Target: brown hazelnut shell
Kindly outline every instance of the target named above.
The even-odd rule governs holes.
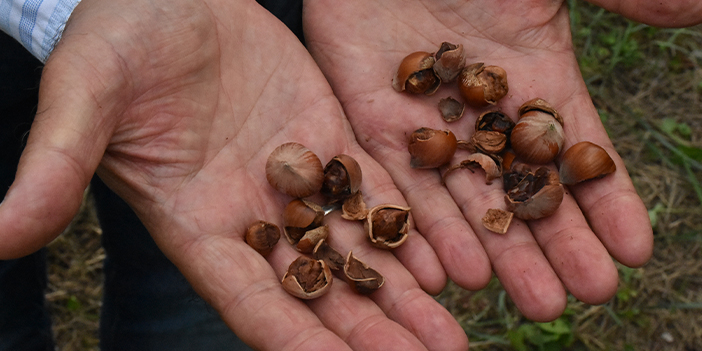
[[[352,289],[361,294],[366,295],[373,293],[383,285],[385,280],[383,276],[377,271],[355,257],[351,250],[347,255],[343,271]]]
[[[457,140],[454,134],[449,130],[437,130],[429,128],[421,128],[411,133],[408,149],[411,157],[409,165],[413,168],[435,168],[450,162],[457,148]]]
[[[360,166],[356,160],[352,157],[344,154],[340,154],[331,159],[324,168],[324,180],[320,192],[329,199],[338,200],[346,198],[359,191],[362,181],[362,172]]]
[[[358,191],[353,195],[344,200],[342,207],[342,212],[341,217],[347,220],[364,220],[367,216],[368,210],[361,191]]]
[[[531,110],[523,114],[512,130],[510,137],[510,143],[513,151],[519,158],[528,163],[539,164],[545,164],[553,161],[560,151],[563,145],[565,139],[563,127],[551,114],[540,111]]]
[[[437,90],[440,85],[441,81],[436,75],[433,70],[433,66],[435,62],[434,55],[430,53],[421,51],[412,53],[405,57],[400,64],[393,79],[392,85],[395,90],[399,92],[404,91],[411,93],[422,93],[427,95],[431,95]]]
[[[564,125],[564,121],[561,115],[557,111],[556,109],[551,106],[548,102],[543,99],[539,98],[534,98],[522,104],[518,110],[518,115],[520,119],[524,114],[530,111],[541,111],[550,114],[562,125]]]
[[[561,163],[559,169],[560,179],[561,183],[568,185],[573,185],[587,180],[599,178],[616,171],[616,166],[614,162],[607,152],[600,146],[587,141],[583,141],[575,144],[566,151],[561,159]]]
[[[346,261],[344,256],[341,255],[338,251],[333,248],[328,244],[327,239],[323,239],[318,242],[313,251],[313,257],[318,260],[322,260],[333,270],[341,270],[345,264]]]
[[[295,245],[301,240],[308,231],[321,226],[324,216],[324,212],[321,206],[311,201],[304,199],[293,199],[285,208],[283,214],[284,233],[286,238],[290,244]]]
[[[485,216],[481,220],[484,227],[492,232],[499,234],[505,234],[509,227],[513,218],[514,214],[511,212],[500,209],[488,209]]]
[[[504,133],[496,131],[478,130],[472,135],[471,140],[476,149],[490,155],[496,155],[502,152],[505,148],[507,144],[507,137]]]
[[[265,221],[259,220],[250,225],[245,236],[245,242],[253,248],[263,256],[266,256],[272,252],[274,246],[279,240],[281,235],[279,227],[274,224]]]
[[[322,260],[317,260],[303,256],[301,256],[294,260],[290,265],[282,280],[282,286],[289,294],[302,299],[313,299],[324,295],[330,290],[333,280],[332,272],[327,264]]]
[[[303,145],[295,142],[289,142],[279,146],[269,155],[266,165],[266,177],[271,186],[277,190],[290,196],[299,198],[310,196],[316,193],[321,189],[323,178],[323,170],[321,162],[315,154]]]
[[[444,41],[435,55],[436,62],[433,66],[434,71],[443,83],[453,82],[465,66],[465,51],[462,44],[455,45]]]
[[[477,166],[483,169],[485,173],[486,184],[490,185],[494,179],[500,178],[502,174],[502,170],[499,163],[492,157],[482,153],[473,153],[460,163],[452,166],[443,174],[443,179],[444,183],[449,174],[458,169],[466,168],[472,171]]]
[[[365,229],[373,246],[384,249],[392,249],[400,246],[407,240],[409,229],[409,212],[411,208],[388,204],[382,204],[374,207],[369,211],[364,223]]]
[[[541,167],[532,173],[533,178],[526,178],[519,182],[516,188],[510,189],[505,196],[508,211],[513,212],[515,217],[525,220],[533,220],[543,218],[552,215],[558,208],[563,200],[564,190],[558,179],[558,174],[545,167]],[[535,182],[543,185],[539,188],[538,186],[525,192],[524,189],[531,187]],[[521,196],[526,196],[526,199],[516,199]]]
[[[475,63],[465,67],[458,76],[458,88],[466,103],[474,107],[483,107],[494,104],[506,95],[509,91],[506,71],[498,66],[485,66],[484,63]]]
[[[438,106],[440,112],[444,121],[449,122],[453,122],[461,119],[464,113],[466,105],[451,97],[447,97],[440,100]]]

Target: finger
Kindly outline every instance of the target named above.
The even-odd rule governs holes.
[[[628,1],[596,0],[587,0],[591,3],[624,16],[633,20],[655,26],[662,27],[685,27],[701,23],[702,19],[702,5],[699,1],[691,0],[685,0],[656,2],[632,0]]]
[[[579,99],[588,102],[573,106],[573,104],[562,107],[565,113],[579,117],[572,122],[565,124],[566,140],[565,148],[581,141],[590,141],[605,148],[616,165],[616,172],[603,178],[585,182],[570,187],[570,188],[593,230],[614,258],[626,265],[634,267],[643,265],[651,257],[653,249],[653,234],[646,208],[634,188],[623,162],[614,149],[600,121],[596,111],[589,100]]]
[[[466,127],[462,124],[448,126],[440,121],[433,104],[420,97],[398,94],[388,87],[384,87],[391,95],[385,96],[384,103],[370,103],[363,108],[371,108],[366,113],[379,116],[397,113],[387,106],[407,106],[405,114],[408,123],[399,127],[396,120],[375,119],[372,127],[363,123],[357,124],[355,129],[360,144],[386,169],[412,209],[413,216],[418,230],[435,251],[448,275],[453,281],[465,288],[475,290],[482,288],[488,283],[491,276],[491,269],[488,257],[448,191],[441,183],[439,172],[435,170],[411,169],[408,149],[409,135],[416,129],[423,127],[438,129],[450,129],[461,136],[460,131]],[[380,136],[378,130],[389,131]],[[469,273],[465,268],[470,267]]]
[[[92,92],[98,90],[108,94],[122,88],[117,82],[111,87],[98,86],[103,82],[96,83],[95,79],[79,66],[85,63],[80,57],[70,57],[69,48],[59,45],[44,69],[39,95],[38,113],[32,126],[26,146],[20,161],[15,181],[9,190],[0,208],[0,258],[4,259],[24,256],[41,248],[54,238],[66,227],[77,211],[82,200],[83,191],[87,186],[107,145],[111,126],[105,125],[100,117],[110,113],[113,107]],[[112,67],[107,60],[101,60],[103,67],[96,68],[107,73]]]
[[[456,202],[461,208],[465,218],[469,222],[486,251],[496,275],[518,308],[527,318],[537,321],[547,321],[555,319],[563,312],[566,302],[566,294],[559,278],[526,224],[518,219],[513,220],[506,234],[502,235],[491,232],[482,225],[482,218],[489,208],[505,208],[504,195],[500,182],[495,182],[491,185],[486,185],[484,175],[479,170],[475,173],[466,170],[455,172],[446,178],[446,185],[453,195]]]

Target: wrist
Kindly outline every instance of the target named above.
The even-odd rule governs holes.
[[[18,41],[38,59],[45,62],[61,35],[68,18],[80,0],[10,0],[0,2],[0,29],[7,33]]]

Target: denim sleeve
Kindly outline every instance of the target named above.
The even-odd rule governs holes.
[[[0,29],[18,41],[38,59],[45,62],[60,37],[66,22],[73,10],[80,0],[0,0]]]

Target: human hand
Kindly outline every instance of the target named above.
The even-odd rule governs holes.
[[[614,296],[618,282],[617,270],[610,255],[627,266],[641,266],[652,254],[653,235],[646,209],[634,189],[623,162],[614,149],[601,123],[582,78],[572,49],[567,8],[562,1],[366,1],[340,2],[316,0],[305,2],[304,22],[308,47],[340,100],[362,147],[388,171],[412,208],[417,227],[434,248],[450,278],[466,289],[480,289],[489,281],[491,267],[517,306],[529,319],[546,322],[560,316],[566,305],[566,290],[585,303],[600,304]],[[570,187],[559,210],[551,217],[530,222],[516,221],[504,237],[483,229],[481,219],[488,208],[505,208],[500,181],[486,186],[483,175],[456,171],[442,187],[439,171],[409,169],[408,134],[420,127],[451,130],[462,140],[472,135],[476,116],[483,110],[468,110],[462,120],[448,125],[442,120],[436,107],[439,99],[457,93],[456,87],[443,87],[433,96],[415,96],[394,91],[390,84],[397,66],[404,56],[415,51],[435,51],[443,41],[464,45],[468,63],[481,62],[502,67],[507,71],[510,93],[496,106],[514,118],[518,107],[527,100],[540,97],[551,103],[565,119],[566,149],[579,141],[588,140],[605,147],[618,166],[615,173],[602,179]]]
[[[418,258],[406,268],[389,252],[370,248],[360,223],[341,221],[336,214],[330,218],[331,244],[342,252],[350,251],[385,275],[387,283],[370,298],[356,294],[338,278],[327,296],[305,303],[285,293],[279,284],[283,273],[298,254],[290,246],[280,242],[267,261],[244,243],[243,237],[248,225],[260,218],[281,225],[282,210],[290,198],[275,191],[266,181],[265,162],[272,149],[287,141],[303,142],[325,162],[341,152],[356,158],[364,171],[362,190],[369,205],[384,203],[404,204],[404,200],[386,172],[360,148],[331,89],[307,51],[283,25],[253,1],[214,0],[208,1],[173,0],[131,1],[84,0],[76,7],[60,42],[46,64],[42,80],[38,110],[15,181],[0,208],[0,259],[19,257],[40,248],[58,235],[77,211],[82,195],[96,168],[100,177],[132,206],[164,253],[172,260],[198,292],[245,342],[261,350],[386,350],[467,349],[467,337],[451,315],[421,289],[439,290],[446,279],[437,257],[421,235],[411,233],[404,252],[414,252]]]

